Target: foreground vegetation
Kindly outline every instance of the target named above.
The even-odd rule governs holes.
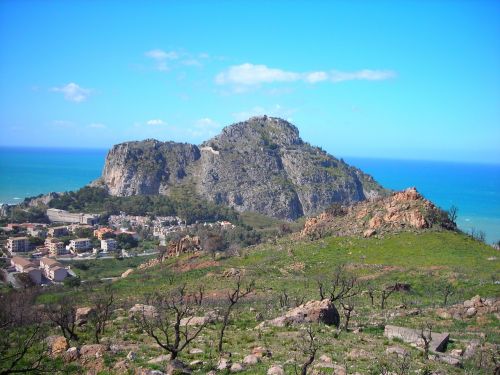
[[[287,374],[299,373],[314,351],[312,364],[306,367],[306,373],[310,374],[322,355],[329,357],[336,366],[342,366],[348,373],[375,374],[389,373],[406,374],[417,372],[429,374],[492,374],[498,359],[500,336],[498,315],[492,314],[462,319],[444,319],[437,314],[436,308],[460,303],[478,294],[484,297],[500,297],[498,251],[465,235],[449,232],[428,231],[420,233],[403,233],[383,238],[330,237],[314,241],[301,240],[288,236],[256,246],[243,249],[233,256],[193,254],[168,259],[158,266],[134,272],[109,284],[98,281],[100,277],[120,276],[123,269],[118,260],[99,260],[100,270],[88,262],[87,267],[73,269],[85,281],[81,286],[52,288],[36,296],[36,303],[51,306],[64,299],[77,306],[94,306],[97,297],[113,295],[113,310],[99,342],[123,348],[106,354],[94,363],[51,361],[61,372],[79,373],[90,367],[98,373],[132,373],[136,367],[164,370],[165,362],[151,363],[151,359],[170,352],[158,345],[143,324],[129,316],[127,310],[136,303],[164,306],[160,311],[169,311],[168,320],[176,316],[171,304],[179,300],[179,288],[183,288],[186,299],[181,306],[189,306],[188,314],[200,316],[214,310],[220,319],[202,326],[201,330],[177,356],[182,362],[201,361],[192,366],[197,373],[206,373],[216,366],[220,356],[228,358],[230,352],[232,362],[240,362],[257,347],[267,348],[273,355],[243,368],[244,374],[264,374],[272,364],[281,364]],[[340,328],[319,323],[255,329],[261,321],[271,319],[306,301],[320,299],[319,285],[329,289],[339,268],[346,280],[355,279],[358,292],[350,298],[333,300],[342,318]],[[481,340],[477,355],[465,361],[462,368],[427,359],[423,351],[401,342],[387,339],[382,334],[386,323],[413,328],[432,327],[432,332],[450,332],[449,350],[464,348],[468,339]],[[78,328],[78,340],[71,339],[72,346],[95,342],[95,322]],[[239,279],[241,292],[250,291],[233,305],[227,296],[234,295]],[[387,354],[386,349],[394,346],[403,348],[407,355],[400,357]],[[45,335],[59,333],[56,325],[43,324]],[[384,297],[388,288],[397,284],[407,286]],[[347,330],[345,306],[352,307]],[[335,369],[323,368],[321,373],[331,374]],[[204,295],[200,304],[195,302],[200,292]],[[189,335],[194,335],[198,328],[189,327]],[[202,352],[190,353],[191,348],[199,348]],[[134,354],[133,359],[125,358],[131,350]],[[216,344],[222,341],[222,351]]]

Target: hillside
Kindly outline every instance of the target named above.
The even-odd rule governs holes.
[[[191,310],[198,316],[225,309],[228,292],[236,285],[237,275],[241,276],[245,286],[255,279],[254,291],[239,303],[233,312],[223,341],[225,350],[222,356],[234,364],[242,364],[242,374],[265,374],[274,365],[282,367],[285,374],[295,374],[294,365],[301,366],[307,358],[304,335],[307,327],[312,326],[318,347],[314,361],[307,373],[344,374],[381,374],[390,371],[397,373],[460,374],[464,373],[485,374],[493,373],[496,346],[500,337],[498,322],[498,302],[488,297],[500,298],[497,251],[464,235],[452,232],[427,231],[422,233],[403,233],[376,238],[330,237],[314,241],[296,241],[286,237],[273,244],[266,244],[245,250],[237,257],[214,259],[206,255],[195,253],[169,259],[159,266],[133,272],[126,278],[119,278],[112,284],[118,309],[101,342],[110,349],[105,349],[104,356],[88,361],[83,356],[71,363],[74,373],[88,369],[113,374],[132,372],[153,374],[152,369],[166,371],[168,361],[160,355],[166,354],[143,332],[137,329],[126,311],[137,303],[150,303],[155,292],[166,294],[185,284],[190,295],[204,285],[204,304]],[[266,326],[256,329],[263,321],[281,316],[303,302],[319,299],[318,280],[327,287],[340,264],[344,264],[346,275],[354,275],[360,282],[362,293],[342,302],[354,305],[348,331],[337,331],[334,325],[302,323],[278,327]],[[462,367],[423,357],[422,350],[400,340],[384,337],[384,328],[388,324],[418,329],[427,324],[435,332],[448,332],[451,340],[446,351],[446,359],[453,353],[461,353],[473,343],[478,343],[470,357],[457,357]],[[214,321],[206,326],[200,335],[178,358],[189,364],[194,373],[206,373],[220,365],[216,344],[221,325],[221,321]],[[104,285],[94,283],[92,289],[81,287],[72,291],[57,291],[42,296],[38,301],[43,304],[74,293],[80,306],[84,306],[103,290]],[[478,307],[474,315],[452,317],[452,313],[478,293],[483,302],[497,307]],[[396,284],[407,286],[389,295],[384,308],[380,306],[381,293]],[[243,363],[246,356],[261,351],[267,353],[251,362]],[[80,343],[93,339],[85,328],[80,328]],[[452,292],[445,304],[443,294],[448,286]],[[336,302],[341,316],[341,324],[345,323],[342,305]],[[369,290],[374,290],[374,305],[370,301]],[[115,277],[125,269],[117,269]],[[216,373],[230,373],[228,369]],[[410,370],[401,370],[406,364]]]
[[[118,196],[168,194],[178,185],[194,186],[199,194],[209,201],[229,206],[241,212],[252,211],[276,218],[291,220],[320,213],[333,203],[346,204],[384,195],[386,191],[370,176],[321,150],[306,143],[301,139],[297,128],[285,120],[263,116],[226,127],[219,135],[198,146],[187,144],[151,140],[124,143],[114,146],[108,153],[101,179],[94,184],[106,186],[110,194]]]

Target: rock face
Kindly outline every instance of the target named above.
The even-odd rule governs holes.
[[[296,127],[284,120],[263,116],[226,127],[220,134],[199,146],[152,140],[122,143],[113,147],[108,153],[100,183],[104,185],[112,195],[123,196],[142,194],[169,194],[172,188],[185,183],[196,187],[196,191],[203,197],[211,201],[233,207],[238,211],[255,211],[266,215],[283,219],[295,219],[304,215],[316,214],[337,201],[346,204],[380,196],[386,192],[373,178],[335,158],[320,149],[303,142]]]
[[[436,225],[442,228],[452,230],[456,228],[455,223],[449,220],[446,214],[431,202],[418,193],[415,188],[409,188],[403,191],[396,192],[389,196],[362,202],[346,207],[339,207],[331,208],[318,216],[308,219],[301,234],[305,237],[321,237],[325,235],[351,236],[358,235],[367,238],[380,234],[404,231],[425,229]]]

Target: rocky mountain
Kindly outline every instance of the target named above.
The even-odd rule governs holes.
[[[368,237],[381,234],[428,229],[434,227],[450,230],[456,230],[456,224],[450,220],[447,214],[421,195],[415,188],[409,188],[404,191],[396,192],[389,196],[358,203],[346,207],[340,206],[333,206],[318,216],[307,219],[304,228],[301,233],[302,237],[318,238],[329,235],[344,236],[361,235]]]
[[[184,184],[194,188],[197,193],[208,200],[233,207],[239,211],[254,211],[277,218],[292,220],[302,216],[317,214],[335,202],[347,204],[381,196],[387,193],[372,177],[321,150],[306,143],[300,138],[298,129],[287,121],[262,115],[224,128],[220,134],[198,146],[189,144],[148,140],[137,142],[128,142],[116,145],[108,153],[101,179],[97,183],[107,188],[110,194],[120,196],[143,194],[169,194],[172,188]]]

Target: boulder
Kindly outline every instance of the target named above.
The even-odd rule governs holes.
[[[476,315],[477,311],[478,310],[474,307],[469,307],[466,311],[465,313],[466,317],[471,318]]]
[[[72,347],[68,349],[62,355],[63,360],[68,363],[69,362],[73,362],[79,359],[79,351],[77,347]]]
[[[272,355],[272,353],[270,349],[264,347],[260,347],[254,347],[252,350],[252,354],[260,358],[265,357],[271,357]]]
[[[180,324],[180,326],[197,326],[204,325],[215,322],[215,319],[211,316],[190,316],[192,317],[188,317],[181,319]]]
[[[418,330],[402,327],[389,325],[385,326],[384,335],[389,338],[396,338],[401,340],[407,343],[412,344],[419,347],[423,346],[423,341],[421,337],[421,332]],[[446,348],[449,338],[449,333],[444,333],[432,332],[430,346],[430,350],[433,351],[443,352]]]
[[[468,359],[472,358],[475,354],[477,350],[480,346],[480,341],[476,339],[474,339],[469,342],[464,351],[463,356],[464,359]]]
[[[174,360],[169,361],[166,367],[165,371],[166,375],[181,375],[190,374],[192,373],[188,366],[179,360],[178,359],[174,359]]]
[[[223,371],[224,370],[230,368],[232,363],[230,359],[226,358],[220,358],[218,363],[217,366],[217,370]]]
[[[236,373],[239,372],[244,371],[242,364],[238,363],[234,363],[230,368],[230,372],[232,373]]]
[[[121,274],[121,278],[125,278],[129,276],[132,272],[133,274],[134,269],[130,268],[131,269],[128,269],[124,272]]]
[[[251,354],[246,356],[245,356],[243,360],[243,363],[247,365],[254,365],[259,363],[261,358],[253,354]]]
[[[106,352],[106,348],[104,345],[100,344],[92,344],[88,345],[83,345],[80,349],[80,357],[84,359],[93,359],[102,357],[105,352]]]
[[[285,373],[283,369],[280,365],[274,365],[270,367],[267,372],[267,375],[285,375]]]
[[[332,358],[324,354],[319,357],[319,361],[326,363],[332,363]]]
[[[195,360],[189,363],[190,368],[191,367],[197,367],[203,364],[203,361],[201,360]]]
[[[79,307],[81,308],[77,308],[75,315],[75,319],[78,326],[80,326],[86,323],[89,317],[93,312],[94,314],[94,309],[90,307]]]
[[[50,351],[51,356],[58,356],[65,352],[69,347],[69,345],[67,339],[63,336],[57,335],[53,335],[55,336],[50,336],[45,339]]]
[[[403,357],[409,354],[407,350],[399,346],[391,346],[386,349],[386,354],[395,354],[399,357]]]
[[[369,238],[375,235],[376,234],[376,230],[372,229],[368,229],[363,232],[363,237],[365,238]]]
[[[129,316],[142,316],[143,313],[147,318],[152,318],[157,316],[157,311],[155,307],[150,305],[139,304],[135,304],[132,308],[129,309]]]
[[[153,358],[148,361],[149,364],[156,364],[165,362],[170,360],[171,357],[170,354],[164,354],[157,357]]]
[[[283,316],[271,320],[265,321],[259,324],[258,328],[269,326],[283,327],[291,324],[310,323],[312,322],[317,323],[323,323],[329,325],[334,325],[338,327],[340,323],[340,317],[338,311],[329,299],[325,299],[321,301],[310,301],[290,310]]]
[[[198,348],[193,348],[189,350],[189,354],[202,354],[204,351]]]

